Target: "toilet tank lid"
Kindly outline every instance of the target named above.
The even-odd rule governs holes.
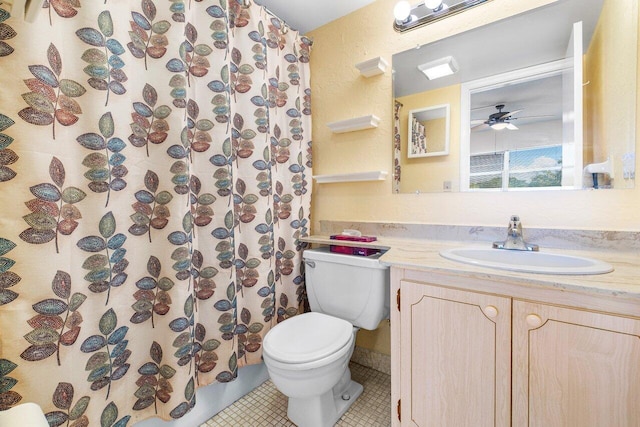
[[[389,266],[382,263],[378,259],[381,254],[377,254],[369,256],[350,255],[332,252],[328,247],[320,247],[322,248],[308,249],[303,252],[303,258],[306,260],[311,260],[355,266],[379,269],[389,269]]]
[[[264,351],[272,358],[284,363],[302,363],[311,362],[325,358],[338,351],[343,347],[350,344],[353,337],[353,325],[345,320],[337,318],[321,313],[309,312],[292,317],[282,322],[270,330],[264,341]]]

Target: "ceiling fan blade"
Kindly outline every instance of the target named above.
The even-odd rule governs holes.
[[[524,110],[522,109],[518,110],[515,110],[511,112],[506,112],[498,118],[498,120],[502,120],[507,119],[516,114]]]
[[[479,120],[471,120],[470,124],[472,125],[476,125],[485,123],[485,120],[481,119],[477,119]]]
[[[529,119],[546,118],[558,118],[559,120],[560,116],[558,115],[538,115],[534,116],[523,116],[519,118],[522,119]]]
[[[479,106],[472,108],[470,108],[470,111],[474,111],[486,109],[495,109],[495,105],[493,104],[488,104],[490,105]]]
[[[509,123],[506,128],[506,129],[511,130],[517,130],[520,129],[516,126],[510,123]]]
[[[487,129],[490,127],[489,125],[485,123],[482,123],[475,126],[472,126],[471,129],[473,131],[479,131]]]

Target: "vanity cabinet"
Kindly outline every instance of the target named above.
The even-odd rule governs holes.
[[[401,289],[401,352],[402,426],[465,426],[484,427],[509,425],[511,300],[507,298],[451,289],[403,280],[400,285]]]
[[[512,376],[513,398],[513,426],[610,426],[625,427],[640,426],[640,319],[522,301],[513,299],[513,365]]]
[[[575,307],[553,304],[553,293],[542,292],[537,302],[531,286],[520,293],[517,286],[505,283],[495,283],[485,277],[475,278],[392,267],[392,294],[397,297],[397,306],[392,311],[392,426],[476,427],[483,426],[535,426],[628,427],[640,425],[640,318],[626,313],[619,315],[580,307],[580,294],[574,297]]]

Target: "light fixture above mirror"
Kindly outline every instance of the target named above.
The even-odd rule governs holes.
[[[408,0],[400,0],[394,8],[394,29],[398,32],[404,32],[436,21],[461,12],[490,0],[424,0],[412,6]]]

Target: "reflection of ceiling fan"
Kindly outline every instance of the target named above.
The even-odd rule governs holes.
[[[471,129],[476,131],[491,128],[495,130],[504,130],[502,129],[515,130],[519,129],[510,121],[518,119],[512,116],[523,110],[516,110],[512,112],[502,111],[505,107],[504,103],[494,106],[499,112],[491,114],[486,120],[471,120]]]

